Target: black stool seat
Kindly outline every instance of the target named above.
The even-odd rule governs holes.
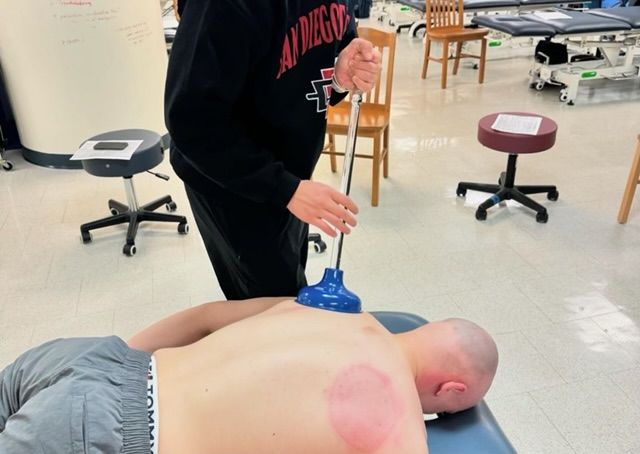
[[[144,221],[171,222],[178,223],[178,232],[185,235],[189,231],[186,217],[172,214],[158,213],[154,211],[164,205],[168,211],[175,211],[177,206],[169,195],[160,198],[139,207],[133,184],[133,175],[148,171],[161,163],[164,157],[164,152],[161,136],[152,131],[135,129],[107,132],[88,139],[88,141],[119,141],[142,140],[141,145],[133,154],[130,160],[106,159],[97,159],[83,160],[82,165],[85,171],[93,175],[103,177],[120,177],[124,179],[127,201],[127,205],[112,199],[108,201],[111,216],[84,224],[80,228],[83,242],[88,243],[92,241],[91,230],[119,224],[128,223],[127,237],[122,253],[132,257],[136,252],[135,239],[139,224]],[[168,180],[169,176],[154,174],[163,179]]]
[[[480,221],[486,220],[488,209],[493,206],[505,200],[514,200],[535,211],[537,222],[544,223],[548,222],[548,214],[546,208],[526,195],[547,192],[547,198],[552,201],[556,201],[559,195],[556,186],[548,185],[515,185],[516,165],[518,154],[538,153],[549,149],[554,145],[557,131],[557,124],[549,118],[534,114],[515,112],[506,112],[504,114],[524,116],[536,116],[542,119],[538,132],[534,135],[508,133],[492,129],[495,119],[501,114],[496,113],[483,117],[478,124],[478,140],[485,146],[494,150],[509,153],[506,171],[501,173],[497,184],[491,184],[467,182],[459,182],[456,192],[458,196],[465,196],[468,189],[494,194],[477,208],[475,216]]]
[[[160,135],[152,131],[137,129],[113,131],[98,135],[89,139],[91,141],[144,140],[139,148],[135,151],[130,160],[114,160],[97,159],[83,160],[82,165],[85,171],[94,176],[107,177],[124,177],[147,171],[160,164],[163,160],[164,156],[164,152]]]

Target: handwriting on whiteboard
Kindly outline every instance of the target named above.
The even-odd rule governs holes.
[[[50,0],[49,4],[52,6],[75,7],[89,7],[93,6],[94,1],[90,0]]]
[[[96,33],[117,33],[128,42],[134,45],[139,45],[153,35],[152,27],[145,21],[133,22],[137,19],[125,18],[119,7],[105,7],[104,3],[93,0],[49,0],[52,19],[60,26],[64,27],[65,33],[60,42],[62,46],[73,46],[81,44],[87,44],[92,41]]]
[[[93,2],[89,0],[61,0],[60,3],[63,6],[92,6]]]
[[[145,40],[148,37],[152,35],[152,30],[147,22],[138,22],[138,23],[123,27],[122,26],[119,30],[124,33],[127,40],[135,45],[139,44]]]
[[[72,24],[94,24],[102,22],[108,22],[117,18],[119,11],[116,9],[100,9],[102,10],[80,12],[81,10],[64,11],[52,14],[53,18],[59,21]]]
[[[84,42],[84,40],[80,38],[68,38],[70,39],[65,39],[61,40],[61,44],[64,46],[69,46],[79,44],[82,42]]]

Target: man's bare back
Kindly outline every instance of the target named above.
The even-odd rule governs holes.
[[[155,353],[158,373],[160,424],[160,453],[255,454],[272,453],[341,454],[364,453],[389,454],[423,454],[427,452],[426,435],[420,402],[410,364],[392,336],[369,314],[348,315],[307,308],[292,301],[285,301],[262,313],[227,326],[193,344],[179,348],[159,350]]]

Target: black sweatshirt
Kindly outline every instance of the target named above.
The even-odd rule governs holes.
[[[322,149],[326,125],[326,108],[329,101],[333,104],[343,97],[331,92],[331,78],[337,54],[355,37],[355,21],[344,0],[190,0],[186,3],[171,52],[165,96],[165,119],[172,141],[171,162],[177,174],[191,187],[215,200],[235,200],[239,197],[284,208],[289,202],[301,179],[309,179]]]

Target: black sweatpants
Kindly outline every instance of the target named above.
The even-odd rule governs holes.
[[[306,285],[305,269],[308,251],[308,225],[294,216],[287,210],[238,198],[232,201],[213,200],[185,184],[186,192],[197,224],[220,285],[227,299],[233,300],[267,296],[296,296],[299,290]]]

